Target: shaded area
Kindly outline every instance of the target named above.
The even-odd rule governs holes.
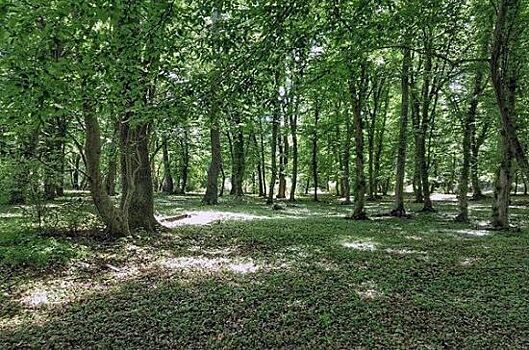
[[[60,242],[84,247],[85,255],[71,258],[66,264],[36,273],[31,270],[1,271],[0,347],[8,349],[29,348],[197,348],[386,348],[390,347],[525,348],[529,343],[529,284],[528,233],[477,235],[474,228],[452,222],[450,215],[453,206],[439,202],[439,214],[415,215],[413,220],[388,219],[357,223],[342,218],[351,209],[338,204],[301,202],[278,213],[256,201],[248,200],[247,204],[225,203],[216,211],[233,215],[201,225],[184,225],[155,236],[138,236],[111,242],[56,238]],[[187,206],[184,197],[175,200],[190,212],[204,212],[192,196]],[[386,209],[390,201],[370,204],[370,211]],[[159,215],[174,215],[185,211],[169,210]]]

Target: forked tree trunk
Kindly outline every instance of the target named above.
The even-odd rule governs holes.
[[[83,103],[83,113],[86,135],[85,148],[87,171],[87,177],[91,195],[97,211],[100,217],[107,227],[107,232],[112,236],[123,236],[130,234],[127,215],[122,211],[114,206],[112,199],[109,197],[104,186],[102,176],[100,170],[101,146],[100,129],[98,121],[87,99]]]

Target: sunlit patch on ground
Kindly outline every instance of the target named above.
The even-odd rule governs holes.
[[[409,235],[404,237],[409,240],[419,241],[423,240],[423,238],[419,236],[413,235]]]
[[[457,196],[454,194],[448,194],[436,193],[431,195],[431,200],[434,201],[453,202],[457,202]]]
[[[342,245],[343,247],[356,250],[365,251],[375,251],[377,248],[377,243],[370,241],[352,241],[348,242],[343,242]]]
[[[466,267],[474,265],[476,265],[474,264],[480,260],[479,258],[471,257],[467,257],[462,259],[459,264],[462,266]]]
[[[375,300],[380,298],[383,297],[383,293],[377,289],[376,284],[372,281],[366,281],[368,282],[364,282],[358,286],[355,290],[355,291],[362,300],[367,301]]]
[[[203,256],[193,256],[191,257],[182,257],[165,259],[159,260],[159,266],[165,269],[171,270],[175,270],[210,273],[215,272],[227,271],[240,274],[253,273],[258,271],[263,267],[258,265],[251,259],[238,259],[216,258],[210,258]]]
[[[169,220],[163,217],[158,218],[163,225],[168,228],[172,228],[185,225],[195,225],[199,226],[204,225],[208,225],[218,221],[229,220],[238,220],[242,221],[246,220],[269,219],[269,217],[253,215],[251,214],[238,213],[215,211],[197,211],[186,214],[188,215],[180,219],[174,220]]]
[[[491,231],[486,230],[482,229],[463,229],[459,230],[454,230],[453,232],[457,234],[465,235],[482,237],[483,236],[487,236],[491,234]]]
[[[21,218],[23,217],[22,213],[10,212],[2,212],[4,213],[0,213],[0,219],[10,219]]]
[[[407,249],[399,249],[391,248],[387,248],[386,247],[385,252],[392,254],[401,255],[410,255],[415,254],[424,255],[428,254],[426,252],[422,251]]]

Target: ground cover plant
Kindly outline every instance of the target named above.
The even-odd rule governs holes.
[[[492,232],[453,222],[451,217],[457,213],[455,198],[437,203],[442,213],[414,214],[412,219],[382,218],[366,221],[344,220],[349,209],[330,198],[319,203],[303,200],[280,211],[274,211],[260,201],[249,198],[243,204],[229,200],[213,209],[201,206],[199,196],[160,198],[161,215],[168,217],[185,213],[191,216],[168,224],[174,227],[155,236],[138,235],[115,241],[95,240],[84,237],[28,237],[28,245],[53,242],[74,254],[47,257],[50,264],[37,271],[24,264],[13,267],[8,257],[2,255],[2,311],[0,317],[0,344],[5,348],[229,348],[525,348],[529,343],[529,286],[528,230],[515,233]],[[486,217],[487,201],[472,202],[470,213],[476,222]],[[521,224],[525,222],[528,211],[515,208],[514,219]],[[389,201],[370,204],[369,209],[384,211],[392,205]],[[17,241],[3,242],[2,249],[27,249]],[[528,201],[528,197],[516,197],[514,205]],[[11,213],[9,221],[16,223],[17,217]]]

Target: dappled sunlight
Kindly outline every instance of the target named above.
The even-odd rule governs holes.
[[[475,236],[479,237],[491,235],[491,231],[490,231],[483,229],[472,229],[468,228],[470,229],[453,230],[454,233],[462,235]]]
[[[378,244],[370,241],[353,241],[349,242],[343,242],[342,245],[343,247],[356,250],[365,251],[374,251],[378,248],[377,247]]]
[[[464,257],[461,261],[460,259],[459,265],[466,267],[472,266],[476,264],[475,263],[481,260],[481,259],[473,257],[469,257],[465,258]]]
[[[457,202],[458,200],[456,195],[454,194],[449,194],[437,193],[433,193],[435,194],[431,194],[431,200],[434,201],[453,202]]]
[[[426,255],[427,253],[428,252],[415,250],[409,249],[400,249],[390,248],[386,248],[384,251],[391,254],[402,255],[411,255],[415,254],[422,255]]]
[[[22,213],[4,212],[5,213],[0,212],[0,219],[10,219],[23,218],[23,214]]]
[[[258,265],[251,259],[238,259],[216,258],[210,258],[203,256],[191,256],[189,257],[184,257],[161,259],[158,263],[160,267],[169,270],[178,270],[188,272],[204,272],[202,273],[221,272],[226,271],[240,274],[255,273],[264,267]]]
[[[374,300],[379,299],[385,295],[380,291],[378,290],[376,284],[372,281],[362,282],[356,289],[355,287],[355,291],[360,298],[361,299],[365,301],[370,301]]]
[[[271,217],[253,215],[251,214],[239,213],[216,211],[197,211],[188,213],[180,219],[173,220],[169,217],[159,217],[157,218],[165,227],[170,228],[187,225],[195,225],[199,226],[208,225],[218,221],[233,220],[245,221],[250,220],[268,219]]]

